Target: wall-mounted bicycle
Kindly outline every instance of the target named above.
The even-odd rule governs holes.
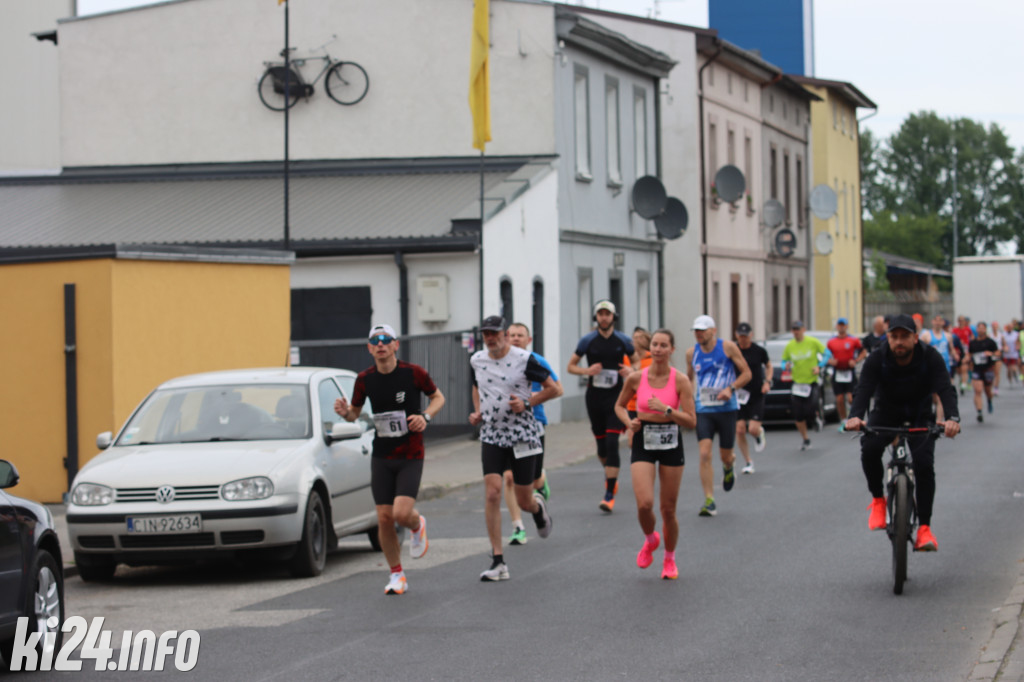
[[[259,81],[258,92],[261,102],[271,110],[280,111],[293,107],[300,97],[307,100],[314,94],[314,84],[327,74],[324,83],[327,95],[336,102],[343,105],[354,105],[365,97],[369,88],[369,77],[364,68],[357,63],[351,61],[333,60],[326,50],[327,45],[336,40],[336,36],[318,49],[324,52],[323,56],[313,56],[289,60],[289,67],[287,71],[284,62],[265,62],[266,69]],[[309,61],[323,61],[323,68],[312,81],[307,81],[302,77],[300,69]],[[281,56],[286,56],[283,50]]]

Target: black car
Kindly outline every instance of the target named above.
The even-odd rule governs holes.
[[[792,380],[788,370],[784,372],[781,368],[783,351],[788,342],[793,338],[791,334],[778,334],[761,343],[767,350],[773,369],[773,376],[769,393],[765,396],[764,415],[764,423],[794,423],[791,399]],[[831,367],[827,367],[818,378],[819,388],[818,392],[819,400],[818,413],[819,417],[814,424],[808,424],[819,431],[826,421],[838,419],[835,397],[831,379]],[[835,334],[827,331],[806,331],[805,334],[816,337],[824,344]]]
[[[59,651],[62,637],[60,627],[64,618],[64,588],[62,555],[52,516],[47,508],[40,504],[8,494],[5,490],[19,483],[19,475],[13,464],[0,459],[0,654],[9,667],[19,618],[28,617],[26,637],[37,632],[45,633],[40,637],[37,652],[41,653],[46,640],[45,634],[48,630],[57,636],[51,640],[54,649]]]

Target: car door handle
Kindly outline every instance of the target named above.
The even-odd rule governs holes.
[[[367,446],[363,445],[361,449],[363,454],[366,455],[370,453],[370,449]]]

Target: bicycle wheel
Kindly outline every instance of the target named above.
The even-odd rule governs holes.
[[[369,86],[369,77],[365,70],[359,64],[352,62],[339,61],[332,66],[326,75],[325,86],[328,96],[336,102],[343,105],[352,105],[358,103],[366,96]]]
[[[907,562],[910,526],[909,520],[910,508],[908,481],[905,474],[898,474],[894,481],[893,490],[894,500],[892,524],[894,529],[891,537],[893,553],[893,564],[894,594],[902,594],[904,582],[907,578]]]
[[[258,92],[261,102],[268,108],[274,111],[284,111],[285,107],[290,108],[298,101],[302,86],[294,71],[289,77],[288,96],[286,100],[283,78],[284,74],[284,67],[270,67],[265,72],[258,83]]]

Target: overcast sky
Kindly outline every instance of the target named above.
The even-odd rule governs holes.
[[[879,105],[878,113],[861,124],[883,138],[893,133],[910,113],[929,109],[944,117],[966,117],[1001,126],[1017,149],[1024,147],[1024,97],[1019,89],[1024,61],[1024,41],[1019,33],[1024,25],[1024,3],[1019,0],[872,0],[814,0],[816,77],[849,81]],[[651,17],[657,3],[658,19],[702,27],[708,26],[707,0],[573,0],[569,3]],[[80,15],[148,4],[145,0],[77,0]],[[871,112],[862,109],[858,116],[865,117]]]

